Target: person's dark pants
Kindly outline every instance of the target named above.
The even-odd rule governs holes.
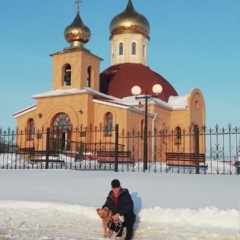
[[[126,236],[125,240],[131,240],[133,236],[133,227],[136,217],[134,213],[135,212],[128,212],[128,213],[124,215],[124,221],[123,226],[126,227]]]

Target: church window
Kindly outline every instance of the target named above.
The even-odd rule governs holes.
[[[34,138],[34,133],[35,129],[34,125],[34,121],[31,117],[28,121],[27,125],[28,131],[28,139],[30,140]]]
[[[113,117],[111,112],[107,112],[105,115],[105,121],[106,131],[106,135],[110,135],[112,134],[113,126]]]
[[[91,87],[91,66],[89,66],[87,70],[87,87]]]
[[[68,86],[71,85],[71,66],[68,64],[67,64],[64,69],[64,86]]]
[[[146,51],[145,53],[146,49],[146,45],[144,43],[143,46],[143,57],[147,56],[146,55]]]
[[[59,113],[55,118],[53,122],[54,131],[55,130],[61,129],[64,130],[71,130],[71,127],[72,125],[70,117],[65,113]]]
[[[123,43],[121,43],[123,42],[119,43],[119,55],[123,55]]]
[[[134,42],[132,42],[131,47],[131,53],[132,55],[136,55],[136,43]]]
[[[114,50],[112,44],[111,46],[112,58],[114,58]]]
[[[194,106],[195,104],[195,109],[198,110],[199,108],[199,103],[196,99]]]
[[[182,139],[181,133],[181,129],[179,126],[175,128],[175,134],[176,132],[175,141],[176,146],[177,145],[181,144],[181,137]]]

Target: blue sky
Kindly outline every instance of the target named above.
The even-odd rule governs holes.
[[[206,107],[206,122],[208,127],[213,127],[217,124],[221,127],[225,127],[230,123],[234,126],[240,126],[240,0],[133,0],[134,8],[146,17],[150,23],[150,40],[148,50],[148,64],[151,69],[157,72],[169,81],[180,95],[188,94],[192,88],[198,87],[204,95]],[[4,129],[8,127],[15,128],[16,122],[12,116],[15,112],[35,104],[35,100],[30,97],[35,94],[51,90],[52,72],[52,61],[49,54],[59,51],[69,46],[63,36],[64,29],[74,20],[76,8],[73,0],[51,0],[33,1],[25,0],[17,1],[1,0],[0,15],[1,28],[0,43],[1,62],[0,80],[1,86],[0,103],[0,127]],[[83,22],[90,28],[92,35],[90,42],[85,45],[91,52],[104,59],[101,64],[101,71],[110,66],[109,24],[113,17],[124,10],[128,0],[83,0],[80,6],[80,12]]]

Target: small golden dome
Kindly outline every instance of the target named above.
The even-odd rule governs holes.
[[[124,11],[113,18],[110,24],[110,40],[113,36],[113,35],[125,33],[140,33],[144,35],[149,39],[150,25],[147,19],[142,15],[137,12],[134,8],[131,0],[128,0],[128,2],[127,6]]]
[[[91,34],[90,29],[86,26],[85,25],[81,19],[80,14],[79,16],[79,11],[77,11],[77,14],[73,22],[68,26],[66,28],[64,32],[65,39],[70,43],[78,42],[80,47],[81,43],[86,43],[90,40],[91,36]],[[78,44],[74,44],[74,46],[78,46]]]

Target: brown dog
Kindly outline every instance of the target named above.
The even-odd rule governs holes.
[[[108,227],[108,224],[112,217],[112,213],[110,209],[106,207],[105,208],[101,209],[103,208],[98,208],[96,209],[97,213],[100,217],[102,220],[102,224],[104,232],[103,236],[104,238],[109,237],[110,239],[111,235],[111,231]]]

